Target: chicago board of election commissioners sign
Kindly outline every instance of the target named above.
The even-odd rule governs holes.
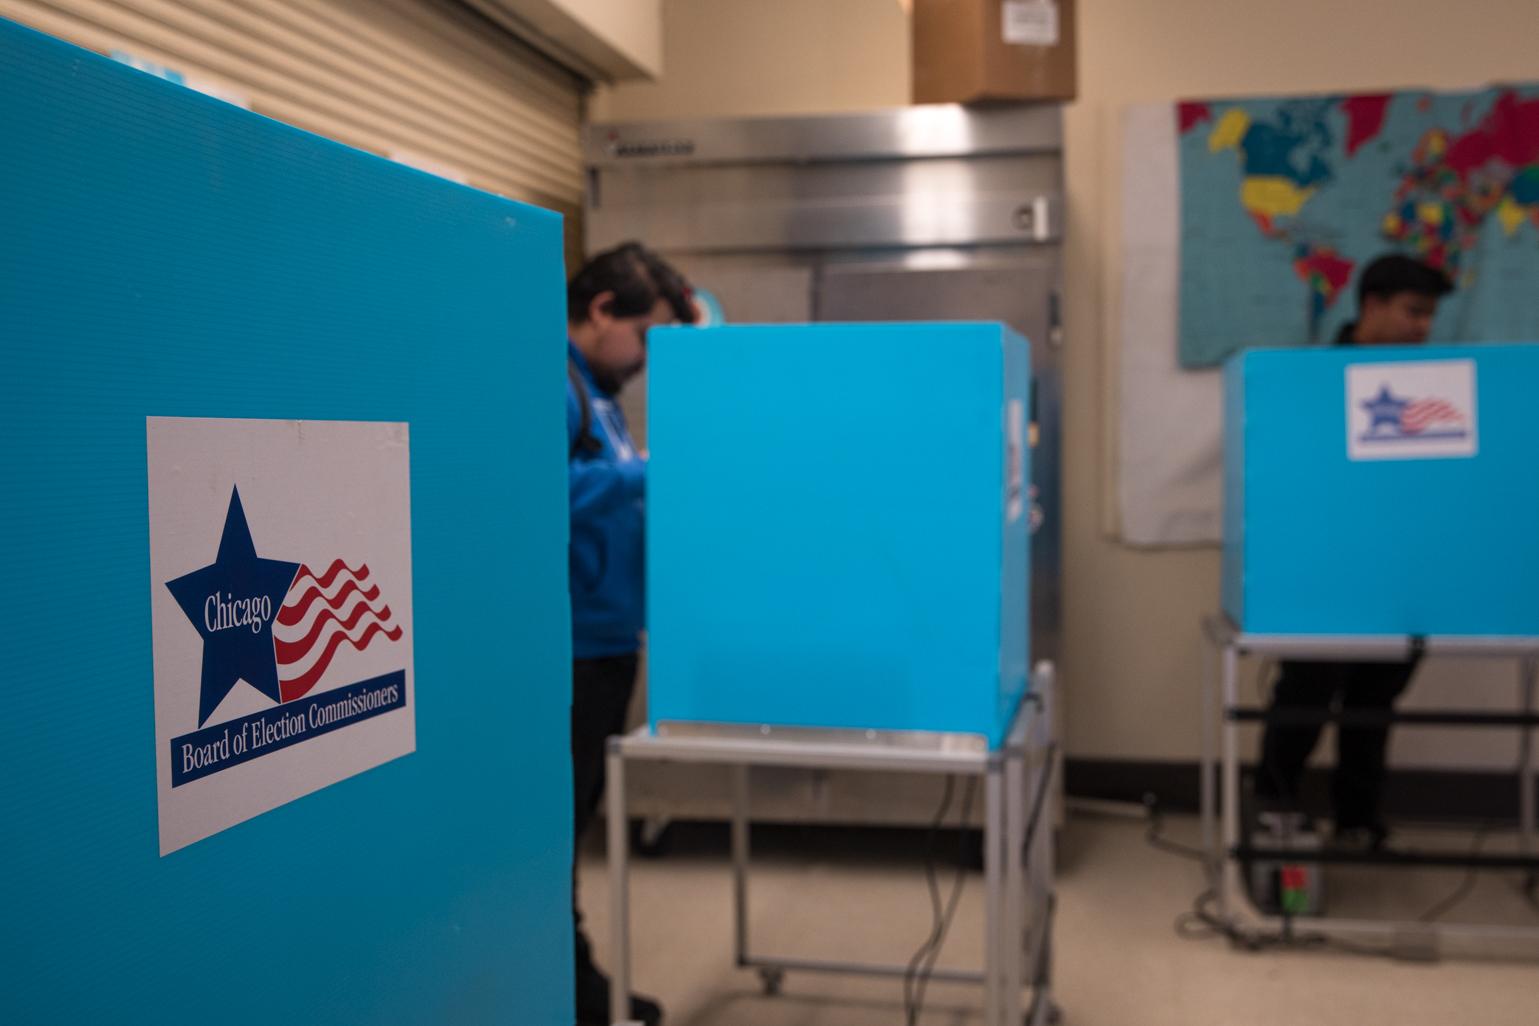
[[[405,423],[212,419],[153,417],[147,419],[147,445],[156,758],[160,850],[163,855],[415,749],[412,644],[409,437]]]

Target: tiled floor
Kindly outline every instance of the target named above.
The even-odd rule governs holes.
[[[1055,996],[1069,1026],[1455,1026],[1539,1026],[1539,960],[1497,960],[1492,953],[1413,964],[1332,951],[1239,952],[1219,940],[1180,940],[1172,926],[1202,887],[1198,865],[1147,847],[1142,822],[1110,816],[1077,815],[1062,834]],[[902,1026],[903,1012],[900,983],[793,973],[779,998],[762,997],[755,975],[731,966],[730,876],[722,847],[714,836],[685,838],[667,858],[636,862],[632,882],[636,981],[666,1004],[672,1026]],[[922,843],[912,835],[779,830],[758,838],[751,898],[754,948],[766,954],[905,962],[929,929],[930,909],[921,869]],[[1328,878],[1334,914],[1415,917],[1460,884],[1457,871],[1337,870]],[[1539,926],[1539,913],[1522,900],[1515,874],[1491,874],[1447,919]],[[977,965],[981,960],[980,880],[970,873],[941,965]],[[972,986],[932,985],[922,1022],[931,1026],[961,1026],[981,1021]],[[603,856],[593,851],[582,866],[583,902],[601,952],[607,935]],[[1458,847],[1472,843],[1469,835],[1428,832],[1426,842]],[[1195,823],[1176,819],[1169,830],[1177,839],[1195,840]],[[1513,845],[1510,835],[1484,838],[1485,851]]]

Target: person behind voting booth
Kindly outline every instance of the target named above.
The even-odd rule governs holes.
[[[1440,298],[1453,289],[1444,272],[1405,256],[1391,255],[1378,258],[1365,268],[1358,283],[1359,319],[1342,327],[1335,345],[1375,345],[1420,344],[1427,340]],[[1389,662],[1282,661],[1270,709],[1324,713],[1333,706],[1356,712],[1389,712],[1410,681],[1420,658]],[[1378,848],[1388,836],[1380,811],[1389,733],[1388,725],[1339,724],[1336,763],[1331,786],[1336,841],[1344,846]],[[1256,792],[1263,809],[1293,813],[1299,810],[1299,788],[1304,769],[1324,726],[1268,724],[1264,730],[1261,760],[1256,779]],[[1339,515],[1361,515],[1344,509]]]
[[[598,809],[604,786],[606,738],[622,732],[635,685],[644,612],[643,571],[645,454],[636,449],[615,396],[645,365],[647,332],[653,326],[696,321],[690,289],[677,271],[638,243],[628,243],[593,257],[568,284],[569,378],[567,388],[567,436],[569,445],[570,571],[573,635],[572,737],[575,838],[578,844]],[[574,919],[576,950],[576,1006],[579,1026],[610,1023],[609,980],[596,968],[577,905],[574,852]],[[661,1021],[661,1008],[652,1000],[634,995],[630,1016],[650,1026]]]

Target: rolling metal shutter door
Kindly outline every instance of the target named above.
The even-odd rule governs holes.
[[[0,15],[101,53],[123,52],[242,95],[252,110],[361,149],[450,173],[477,187],[565,213],[572,242],[584,187],[579,135],[585,82],[455,0],[0,0]]]

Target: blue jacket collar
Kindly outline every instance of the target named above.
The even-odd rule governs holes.
[[[568,343],[568,354],[569,358],[579,371],[590,391],[595,392],[608,398],[612,398],[609,393],[598,385],[590,367],[584,356],[569,338]]]

